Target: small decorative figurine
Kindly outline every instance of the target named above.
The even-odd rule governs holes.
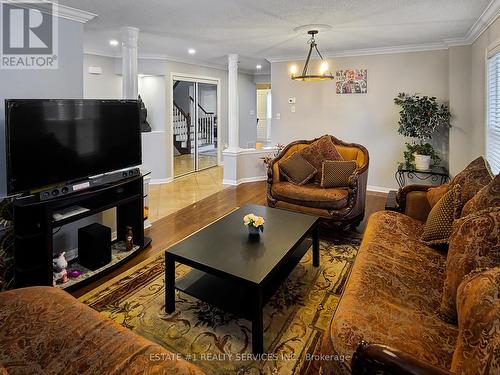
[[[67,274],[68,274],[68,277],[74,279],[78,278],[81,274],[81,271],[77,269],[70,269]]]
[[[133,235],[132,228],[131,226],[127,226],[126,229],[125,239],[126,243],[126,251],[130,251],[132,250],[134,245],[133,242]]]
[[[147,110],[143,101],[140,95],[138,96],[138,100],[140,107],[140,120],[141,132],[151,132],[152,130],[150,125],[147,120]]]
[[[67,269],[68,264],[67,260],[65,258],[65,252],[61,252],[58,256],[53,259],[53,285],[66,283],[68,281],[68,277],[66,267]]]

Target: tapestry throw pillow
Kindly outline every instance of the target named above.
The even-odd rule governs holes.
[[[462,204],[464,205],[485,186],[490,182],[493,178],[489,165],[485,159],[481,156],[473,161],[463,170],[454,177],[450,183],[452,186],[459,185],[461,186],[461,196]]]
[[[440,199],[450,190],[451,186],[449,183],[435,187],[431,188],[430,187],[426,194],[427,198],[428,201],[431,208],[435,206]]]
[[[355,172],[357,166],[355,161],[324,161],[322,165],[321,186],[323,188],[344,187],[348,187],[349,183],[349,179],[351,175]]]
[[[478,374],[500,374],[500,329],[500,266],[485,271],[469,274],[459,286],[457,294],[458,326],[459,332],[455,349],[452,359],[451,368],[452,373],[469,375]]]
[[[498,174],[489,184],[484,187],[471,199],[465,204],[462,210],[461,217],[464,217],[470,214],[486,209],[490,207],[500,207],[500,174]]]
[[[460,185],[456,185],[446,193],[431,210],[428,216],[421,239],[423,241],[428,245],[443,244],[447,244],[451,233],[452,226],[454,219],[458,218],[460,213],[461,203],[460,199],[461,193],[461,189]]]
[[[332,141],[330,136],[325,135],[300,151],[300,153],[311,165],[319,171],[315,176],[314,180],[320,184],[321,178],[321,171],[323,162],[329,160],[344,160],[340,154]]]
[[[279,163],[278,165],[281,173],[288,181],[298,185],[303,185],[310,181],[314,176],[318,172],[316,168],[311,165],[300,153],[296,152],[284,161]]]
[[[472,271],[476,269],[489,268],[500,266],[500,207],[487,209],[467,216],[455,221],[451,232],[446,264],[446,271],[441,306],[441,314],[445,321],[455,322],[457,314],[456,303],[457,290],[464,277]]]

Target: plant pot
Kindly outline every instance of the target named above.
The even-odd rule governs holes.
[[[430,167],[431,157],[428,155],[424,155],[416,154],[414,155],[415,159],[415,164],[416,170],[426,171],[430,169]]]
[[[248,225],[248,231],[250,236],[256,237],[260,236],[260,230],[259,228],[252,225]]]

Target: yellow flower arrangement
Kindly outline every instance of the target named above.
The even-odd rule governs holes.
[[[265,222],[264,218],[251,213],[244,216],[243,221],[245,226],[252,226],[258,228],[262,231],[263,231],[263,227],[265,223]]]

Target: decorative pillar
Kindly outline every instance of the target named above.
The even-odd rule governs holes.
[[[239,112],[238,89],[238,54],[229,54],[228,57],[228,136],[229,150],[234,151],[239,150]]]
[[[123,99],[138,99],[138,41],[139,29],[135,27],[121,27],[122,51],[122,95]]]

